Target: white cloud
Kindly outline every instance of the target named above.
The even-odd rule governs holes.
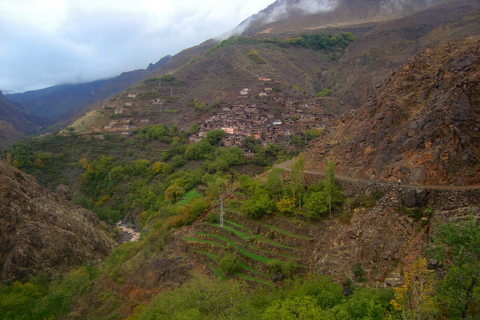
[[[19,92],[72,81],[88,81],[117,75],[121,72],[145,67],[168,54],[173,54],[230,30],[247,18],[268,6],[274,0],[178,0],[174,1],[156,0],[26,0],[0,0],[0,11],[2,15],[0,25],[0,89]]]

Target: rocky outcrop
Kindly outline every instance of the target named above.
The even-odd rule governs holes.
[[[32,177],[0,160],[0,281],[8,283],[17,280],[25,280],[39,271],[43,271],[53,278],[58,278],[65,273],[86,261],[96,262],[107,257],[115,246],[115,242],[107,236],[105,232],[100,230],[105,228],[94,213],[73,204],[48,191],[41,188]]]
[[[404,182],[421,185],[474,185],[480,183],[480,91],[480,36],[456,41],[440,47],[429,49],[412,59],[403,67],[397,70],[378,87],[375,94],[358,110],[345,114],[339,122],[338,126],[310,145],[304,156],[306,167],[310,169],[324,168],[328,161],[336,162],[336,172],[346,176],[393,182]]]

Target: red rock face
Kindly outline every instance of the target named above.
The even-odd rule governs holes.
[[[86,261],[96,262],[107,257],[116,243],[96,227],[100,222],[95,214],[60,198],[53,193],[43,190],[36,182],[34,178],[0,160],[0,282],[11,282],[17,280],[25,280],[40,271],[46,272],[50,277],[57,278]]]
[[[335,161],[338,174],[362,178],[395,182],[399,181],[423,185],[471,185],[480,184],[480,73],[480,37],[476,37],[451,42],[447,45],[427,50],[409,61],[405,66],[397,70],[378,87],[375,94],[359,109],[344,115],[338,125],[324,136],[313,143],[306,152],[304,157],[307,168],[323,168],[328,161]]]

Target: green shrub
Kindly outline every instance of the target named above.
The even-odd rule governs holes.
[[[227,254],[221,258],[219,260],[218,264],[221,271],[229,275],[233,275],[234,274],[238,271],[239,267],[236,262],[237,259],[237,255],[233,253],[228,253],[230,254]]]
[[[303,93],[304,91],[301,87],[297,86],[292,86],[293,89],[299,92]]]
[[[282,271],[283,266],[282,262],[278,260],[274,259],[272,260],[271,260],[267,263],[269,270],[272,274],[278,274],[282,273],[283,269]]]
[[[260,57],[256,51],[250,51],[247,55],[250,59],[258,64],[266,64],[266,61],[261,57]]]
[[[216,224],[220,222],[220,217],[219,213],[215,212],[213,212],[209,214],[206,219],[208,223]]]
[[[321,91],[317,92],[316,97],[326,97],[331,95],[332,93],[332,91],[326,88],[322,89]]]

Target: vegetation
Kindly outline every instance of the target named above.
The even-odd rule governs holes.
[[[326,88],[322,89],[321,91],[317,92],[316,97],[326,97],[331,95],[332,93],[332,91]]]
[[[355,40],[355,36],[349,32],[343,32],[337,35],[329,34],[325,34],[321,32],[315,32],[317,33],[301,34],[293,38],[287,38],[284,40],[280,40],[276,38],[272,39],[268,38],[260,39],[246,38],[242,36],[236,37],[231,37],[213,46],[205,53],[197,59],[193,59],[186,65],[188,66],[209,55],[221,48],[237,44],[245,44],[252,45],[264,43],[272,45],[277,45],[281,47],[296,46],[316,50],[321,50],[327,52],[337,51],[342,49]],[[247,56],[257,63],[262,64],[267,62],[252,50]],[[331,56],[333,61],[337,58],[336,54]]]
[[[26,282],[0,286],[0,319],[47,319],[72,317],[72,305],[80,301],[97,301],[95,318],[117,318],[120,307],[132,302],[100,288],[124,286],[134,272],[152,261],[166,258],[164,249],[174,229],[194,223],[204,230],[181,237],[198,254],[204,255],[210,270],[220,279],[196,279],[175,290],[159,294],[149,306],[137,305],[132,319],[175,319],[182,318],[232,319],[271,318],[357,319],[448,318],[475,319],[480,304],[479,263],[480,233],[478,223],[473,217],[458,219],[447,225],[435,224],[429,258],[442,262],[446,272],[444,279],[436,279],[424,259],[418,260],[404,276],[405,284],[394,291],[373,289],[367,286],[365,273],[360,262],[353,267],[351,278],[344,287],[328,278],[317,275],[306,276],[296,243],[309,242],[311,237],[277,225],[270,220],[283,219],[289,222],[316,226],[315,220],[336,216],[342,203],[348,207],[371,207],[385,194],[377,193],[345,199],[340,188],[335,184],[334,163],[328,163],[325,178],[307,187],[302,154],[292,161],[290,172],[274,168],[256,180],[239,170],[258,164],[269,164],[297,154],[278,144],[264,148],[254,136],[247,138],[244,145],[255,152],[256,157],[249,163],[239,147],[222,148],[221,143],[225,131],[212,130],[199,143],[188,143],[188,135],[199,129],[193,125],[187,133],[176,126],[152,125],[134,131],[130,137],[123,139],[108,133],[101,138],[72,135],[35,139],[31,138],[8,149],[1,155],[4,159],[33,174],[44,184],[52,188],[61,182],[79,181],[75,202],[97,213],[100,218],[111,223],[124,219],[138,219],[142,232],[140,242],[123,244],[111,253],[102,269],[84,265],[60,281],[51,281],[42,273]],[[226,220],[223,228],[219,228],[218,197],[225,193]],[[416,220],[432,216],[428,207],[405,211]],[[269,280],[273,276],[277,278],[290,277],[278,288]],[[322,131],[311,131],[310,136],[319,135]],[[260,230],[254,231],[250,223],[256,224]],[[267,224],[263,218],[270,216]]]
[[[258,64],[265,64],[266,62],[263,58],[259,56],[258,52],[254,51],[250,51],[247,55],[250,59]]]

